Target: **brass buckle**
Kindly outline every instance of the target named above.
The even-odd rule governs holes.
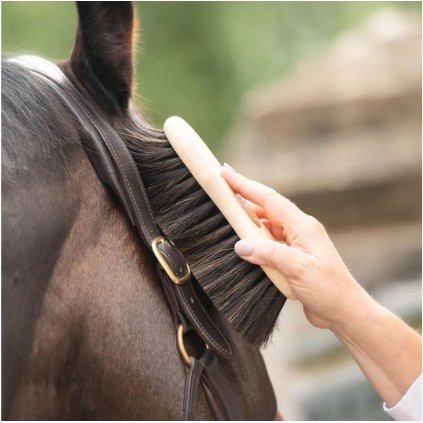
[[[158,247],[159,244],[166,241],[173,245],[173,242],[169,240],[162,236],[157,236],[152,242],[152,249],[155,256],[164,270],[172,281],[177,284],[183,284],[188,281],[191,275],[190,266],[186,262],[186,269],[187,271],[185,275],[179,277],[175,275],[167,262],[165,258],[159,250]]]
[[[177,341],[179,350],[182,357],[187,365],[190,366],[191,362],[191,359],[188,354],[186,350],[183,337],[184,335],[184,329],[182,324],[179,324],[177,332]],[[208,350],[209,348],[208,344],[205,344],[205,346]]]

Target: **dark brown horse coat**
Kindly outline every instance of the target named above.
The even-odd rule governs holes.
[[[154,262],[122,212],[99,180],[81,147],[81,134],[73,118],[42,82],[36,80],[16,64],[4,63],[3,68],[3,103],[2,236],[2,412],[5,419],[96,419],[181,420],[186,367],[178,352],[174,325],[154,269]],[[107,3],[87,2],[78,5],[79,24],[76,42],[70,61],[61,65],[67,75],[89,92],[117,130],[124,134],[127,121],[133,74],[134,15],[132,5],[125,2]],[[234,360],[220,361],[240,403],[245,419],[272,420],[276,413],[275,397],[259,350],[245,343],[229,326],[227,331],[234,350]],[[204,394],[200,391],[196,419],[213,419]],[[222,325],[228,325],[218,316]]]

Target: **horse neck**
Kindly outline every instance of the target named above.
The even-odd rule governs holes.
[[[71,388],[72,376],[75,370],[74,358],[85,335],[84,330],[87,320],[92,318],[92,303],[102,297],[113,280],[119,281],[119,274],[142,274],[144,263],[134,234],[123,215],[119,213],[82,151],[74,154],[67,181],[57,189],[58,195],[51,199],[52,184],[46,189],[51,193],[39,201],[44,204],[43,208],[32,211],[42,216],[50,203],[55,206],[55,217],[51,214],[48,220],[55,231],[40,233],[40,227],[34,227],[26,233],[27,240],[34,245],[28,262],[44,269],[32,278],[27,274],[22,274],[22,284],[26,292],[25,298],[32,298],[30,311],[21,324],[27,340],[15,346],[19,350],[22,359],[9,379],[20,374],[10,416],[17,418],[25,417],[38,418],[61,417],[59,403]],[[35,233],[33,242],[27,238]],[[31,224],[36,225],[38,218]],[[111,297],[116,293],[110,292]]]

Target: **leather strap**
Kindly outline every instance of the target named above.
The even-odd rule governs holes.
[[[217,356],[210,350],[206,349],[203,355],[200,359],[204,367],[204,376],[202,380],[209,403],[210,407],[213,409],[220,409],[225,420],[243,420],[242,414],[238,406],[238,402],[229,382],[220,365]]]
[[[203,372],[204,367],[202,363],[193,357],[191,357],[191,362],[186,379],[185,385],[184,400],[184,415],[183,417],[185,421],[192,421],[196,420],[195,417],[196,401],[197,401],[199,385]]]
[[[217,356],[211,351],[206,348],[200,359],[190,357],[191,360],[185,385],[184,412],[184,420],[195,420],[195,408],[198,392],[198,386],[201,381],[210,407],[214,415],[217,420],[244,420],[242,413],[238,405],[237,400],[230,384],[222,370]]]
[[[186,317],[207,345],[224,357],[232,357],[233,353],[229,342],[223,343],[219,341],[222,339],[227,339],[212,319],[206,309],[204,304],[200,301],[193,285],[189,283],[181,285],[174,284],[163,270],[159,268],[159,275],[168,301],[171,305],[173,312],[177,317],[177,321],[179,320],[186,329],[187,325],[184,322]],[[201,335],[200,329],[202,331],[206,330],[209,335],[207,342]],[[212,326],[214,330],[209,330]],[[218,338],[214,337],[218,334]]]

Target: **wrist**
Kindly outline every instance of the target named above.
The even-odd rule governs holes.
[[[357,290],[354,295],[350,295],[345,299],[346,304],[342,308],[336,319],[329,323],[329,328],[337,337],[347,337],[357,329],[357,328],[361,330],[367,326],[368,322],[371,322],[376,314],[380,313],[380,307],[374,299],[362,288],[357,284]]]

